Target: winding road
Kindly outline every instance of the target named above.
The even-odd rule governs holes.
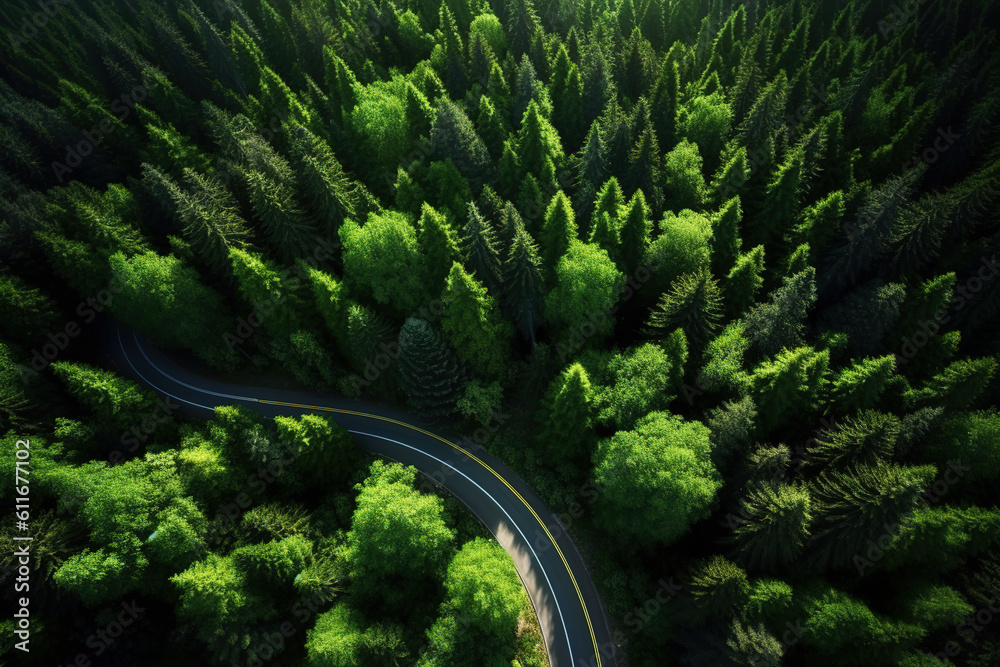
[[[448,489],[484,523],[512,557],[532,603],[540,625],[551,667],[611,667],[616,664],[615,649],[602,604],[581,556],[553,514],[523,480],[478,444],[437,431],[414,415],[376,405],[322,394],[258,388],[220,382],[182,367],[142,336],[125,326],[112,325],[108,352],[117,371],[181,405],[177,412],[192,417],[211,418],[217,405],[243,405],[270,419],[279,415],[326,414],[353,434],[365,450],[411,465]]]

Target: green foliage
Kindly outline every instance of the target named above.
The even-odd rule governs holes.
[[[442,299],[444,303],[441,326],[460,358],[478,374],[486,378],[495,379],[501,376],[508,353],[511,332],[509,324],[501,319],[496,301],[476,279],[462,268],[461,264],[455,261],[448,276]]]
[[[708,517],[722,480],[710,460],[711,445],[708,428],[696,421],[685,421],[678,416],[663,412],[654,412],[640,419],[633,430],[620,431],[610,438],[600,441],[594,456],[596,483],[605,490],[598,502],[604,524],[611,534],[626,534],[641,544],[659,543],[670,544],[687,532],[693,522]]]
[[[426,266],[417,238],[417,231],[403,213],[389,212],[385,214],[370,214],[363,226],[349,219],[341,227],[339,233],[343,249],[343,258],[345,275],[352,292],[365,296],[380,304],[388,306],[398,317],[404,317],[424,306],[429,297],[426,279]]]
[[[993,408],[987,411],[967,413],[956,413],[943,419],[932,437],[927,438],[921,451],[922,459],[945,465],[954,460],[963,468],[962,483],[967,484],[996,478],[1000,473],[1000,417]]]
[[[607,315],[617,300],[625,281],[605,250],[593,244],[587,244],[573,240],[555,268],[555,285],[545,298],[545,316],[557,339],[566,340],[566,336],[579,335],[584,324],[591,324],[595,332],[586,340],[592,344],[597,343],[610,334],[614,326],[614,320]]]
[[[466,372],[454,351],[447,343],[442,335],[425,320],[408,317],[399,332],[397,361],[402,385],[413,405],[426,414],[449,414],[455,411],[458,400],[463,396]]]
[[[784,484],[774,485],[765,483],[751,486],[741,502],[734,530],[737,558],[749,568],[773,571],[779,565],[787,565],[800,555],[809,537],[809,526],[812,519],[810,494],[806,488]]]
[[[368,478],[358,486],[357,505],[347,537],[346,558],[349,565],[353,597],[367,605],[381,605],[399,612],[411,608],[429,583],[442,577],[454,550],[454,533],[444,522],[442,500],[434,496],[421,494],[413,488],[416,470],[396,463],[387,464],[377,461],[371,464]]]
[[[119,277],[120,290],[112,299],[111,310],[120,321],[145,333],[154,340],[166,346],[190,349],[206,360],[221,365],[231,364],[231,353],[223,349],[223,336],[233,325],[220,294],[202,283],[195,271],[173,256],[159,256],[154,251],[127,258],[123,253],[116,253],[109,260],[112,271]]]
[[[539,427],[534,438],[536,445],[553,462],[569,461],[586,464],[590,459],[593,436],[592,428],[596,414],[596,393],[584,368],[577,362],[568,366],[549,384],[535,418]]]

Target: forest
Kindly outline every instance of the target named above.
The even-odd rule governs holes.
[[[620,666],[995,666],[1000,663],[1000,278],[1000,4],[967,0],[118,0],[3,0],[0,13],[0,467],[3,620],[0,665],[304,667],[549,667],[540,624],[511,557],[459,500],[411,467],[369,453],[330,415],[265,418],[239,405],[218,407],[210,420],[185,418],[170,401],[108,367],[100,350],[113,319],[207,374],[247,384],[321,392],[403,410],[476,441],[534,488],[581,551],[606,608]],[[30,451],[31,567],[19,578],[21,466]],[[30,653],[18,649],[18,600],[30,590]]]

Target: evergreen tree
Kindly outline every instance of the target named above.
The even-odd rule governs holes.
[[[936,472],[933,466],[907,467],[880,463],[873,466],[860,466],[848,472],[821,473],[812,487],[812,496],[816,504],[815,519],[810,546],[810,560],[822,569],[830,568],[841,569],[858,568],[863,574],[867,541],[900,524],[915,508],[920,494],[935,477]]]
[[[586,370],[577,362],[566,367],[550,384],[542,400],[541,405],[535,416],[539,429],[534,436],[537,447],[554,463],[569,462],[580,465],[588,465],[594,437],[592,427],[596,412],[596,398]]]
[[[853,467],[861,465],[873,465],[893,458],[895,446],[900,430],[900,420],[893,415],[865,409],[835,428],[826,430],[816,439],[816,443],[810,452],[810,463],[838,468]]]
[[[685,139],[676,145],[664,158],[664,184],[667,208],[673,211],[678,211],[683,209],[702,210],[706,197],[706,188],[702,172],[702,160],[697,144],[692,144]]]
[[[712,216],[712,272],[716,275],[725,275],[734,268],[742,246],[742,238],[740,230],[742,215],[739,196],[735,196],[724,203],[719,211]]]
[[[425,320],[408,317],[399,333],[397,363],[401,382],[411,402],[421,413],[429,415],[446,415],[454,412],[458,401],[463,395],[466,379],[466,372],[454,351],[440,334]]]
[[[838,412],[851,413],[878,404],[880,397],[889,389],[898,383],[894,355],[887,355],[882,357],[874,358],[870,357],[857,360],[851,366],[840,371],[832,383],[832,402]]]
[[[467,178],[475,193],[484,185],[495,177],[495,169],[487,147],[477,134],[471,122],[462,110],[450,100],[442,99],[439,104],[430,137],[434,145],[436,154],[444,158],[450,158],[463,176]]]
[[[619,255],[623,272],[630,274],[635,272],[646,253],[650,240],[652,229],[651,212],[647,204],[642,190],[636,190],[627,206],[620,207],[618,213],[620,240],[620,248]]]
[[[829,360],[829,350],[816,351],[809,346],[782,351],[772,360],[761,363],[754,371],[752,377],[752,395],[760,409],[762,427],[766,432],[785,424],[792,414],[812,413],[819,406],[826,388]]]
[[[571,243],[576,240],[578,231],[575,219],[575,215],[568,197],[560,190],[553,197],[546,210],[541,233],[541,255],[544,268],[548,277],[553,277],[557,263],[566,253]]]
[[[423,203],[420,210],[420,216],[417,222],[417,239],[420,247],[426,258],[428,276],[432,286],[436,287],[443,284],[453,262],[459,259],[461,255],[457,235],[448,220],[428,204]]]
[[[501,264],[500,253],[494,229],[486,219],[482,216],[474,203],[469,201],[467,221],[462,232],[461,246],[466,265],[476,278],[485,285],[490,294],[494,295],[499,294],[501,283]]]
[[[764,483],[751,485],[741,502],[738,513],[739,521],[733,530],[737,559],[748,568],[770,571],[793,562],[801,553],[809,537],[809,527],[812,520],[812,505],[808,488],[800,486]]]
[[[445,290],[443,294],[444,308],[441,325],[460,358],[474,371],[484,377],[494,379],[501,376],[509,350],[510,333],[508,324],[501,319],[495,299],[487,295],[486,290],[480,283],[462,268],[461,264],[455,261],[447,278]]]
[[[768,302],[755,306],[745,317],[747,335],[760,355],[771,356],[783,349],[790,348],[801,343],[805,327],[805,318],[810,308],[816,299],[815,270],[810,267],[794,276],[784,279],[784,284],[772,293]]]
[[[542,288],[542,266],[540,257],[533,241],[522,224],[517,224],[503,271],[504,301],[506,309],[524,337],[530,339],[534,348],[535,332],[540,316],[543,295]]]
[[[718,328],[720,315],[722,298],[717,284],[708,272],[704,270],[696,274],[685,274],[678,279],[669,293],[663,295],[650,316],[648,327],[653,334],[659,337],[679,326],[694,346],[699,347],[708,342]]]

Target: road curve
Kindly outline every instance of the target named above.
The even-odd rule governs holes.
[[[551,667],[612,667],[616,662],[614,645],[600,598],[579,553],[552,512],[525,482],[480,446],[467,439],[459,439],[434,428],[412,414],[372,404],[323,394],[258,388],[220,382],[179,366],[141,335],[122,325],[112,325],[107,348],[111,363],[120,374],[133,379],[180,404],[179,413],[198,418],[211,418],[217,405],[243,405],[270,419],[279,415],[325,414],[351,432],[365,450],[408,464],[442,484],[482,520],[512,557],[537,614]]]

